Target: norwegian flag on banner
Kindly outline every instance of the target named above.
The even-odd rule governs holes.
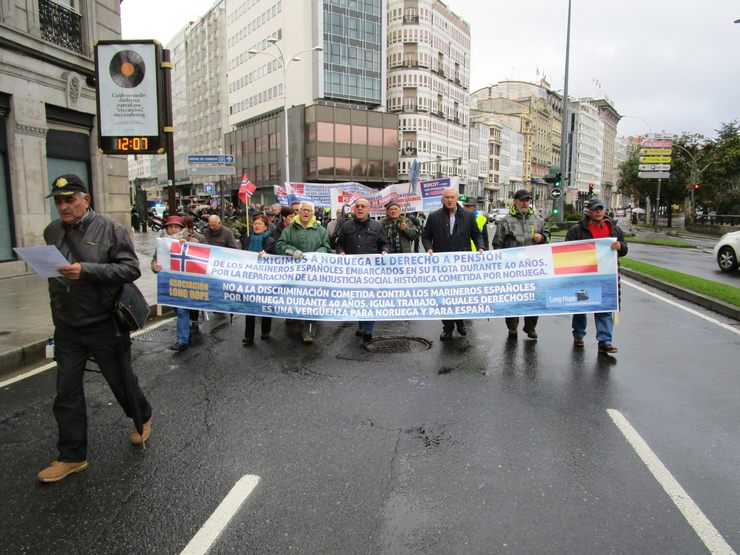
[[[247,199],[252,197],[252,195],[256,189],[256,186],[247,179],[246,173],[242,179],[238,194],[241,201],[245,204],[247,204]]]
[[[170,270],[184,272],[199,274],[206,274],[210,256],[210,247],[186,243],[173,242],[170,247]]]

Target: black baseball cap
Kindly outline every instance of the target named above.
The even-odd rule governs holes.
[[[87,187],[81,179],[77,175],[71,174],[64,174],[53,180],[51,184],[51,193],[46,198],[54,196],[70,196],[77,192],[88,193]]]
[[[586,208],[588,210],[592,210],[600,207],[603,208],[605,207],[604,203],[601,200],[594,198],[587,203]]]
[[[519,190],[517,190],[514,194],[513,198],[516,200],[531,199],[533,198],[532,194],[527,190],[523,189]]]

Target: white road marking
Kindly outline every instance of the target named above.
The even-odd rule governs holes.
[[[56,367],[56,362],[49,362],[39,367],[4,381],[0,382],[0,388],[3,388]],[[131,337],[134,338],[144,333],[148,332],[174,320],[176,318],[167,318],[163,320],[152,324],[141,330],[131,333]]]
[[[735,555],[734,551],[672,475],[625,417],[618,411],[610,408],[606,411],[646,466],[687,520],[702,541],[712,554]]]
[[[729,325],[681,304],[646,289],[622,277],[622,283],[669,304],[670,304],[708,321],[736,334],[740,334],[740,328]]]
[[[180,555],[199,555],[207,553],[213,544],[218,538],[236,512],[252,492],[259,482],[260,478],[254,475],[244,475],[234,486],[210,517],[182,551]]]

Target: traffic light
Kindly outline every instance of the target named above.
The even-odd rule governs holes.
[[[554,215],[557,215],[559,213],[559,209],[556,207],[554,207],[552,211],[553,216]]]
[[[560,186],[561,176],[560,167],[556,165],[552,165],[554,166],[550,166],[549,172],[544,178],[545,182],[552,184],[555,184],[555,186]]]
[[[589,183],[588,186],[588,194],[587,198],[590,200],[593,196],[594,185],[591,183]]]
[[[561,173],[559,172],[557,172],[555,177],[554,186],[556,187],[560,187],[561,185]]]
[[[693,185],[693,189],[696,191],[698,191],[700,189],[701,185],[700,183],[694,183]]]

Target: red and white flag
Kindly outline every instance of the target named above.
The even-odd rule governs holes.
[[[238,195],[241,201],[246,205],[256,189],[256,186],[248,180],[246,174],[244,174],[242,180],[239,190]]]

